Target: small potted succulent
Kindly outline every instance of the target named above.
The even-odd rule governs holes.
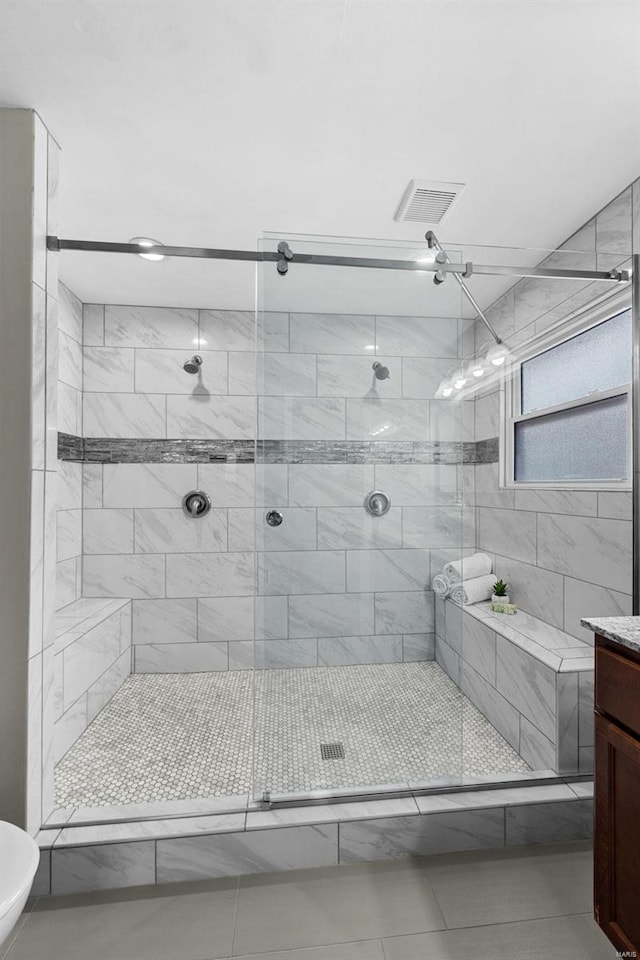
[[[492,597],[491,599],[493,603],[510,604],[510,597],[508,591],[508,584],[501,579],[494,582]]]

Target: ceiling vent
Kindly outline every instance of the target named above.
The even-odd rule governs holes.
[[[440,224],[447,216],[465,187],[464,183],[451,183],[422,180],[411,180],[404,194],[394,219],[399,222],[407,221],[428,224]]]

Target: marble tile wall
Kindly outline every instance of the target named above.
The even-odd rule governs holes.
[[[443,556],[474,540],[474,531],[463,523],[461,504],[461,463],[471,452],[455,448],[470,441],[468,406],[455,410],[432,398],[440,378],[456,364],[462,333],[457,320],[435,318],[290,314],[287,338],[281,337],[279,353],[258,358],[258,383],[266,395],[258,405],[258,438],[265,439],[336,442],[334,462],[320,462],[314,455],[299,462],[256,466],[259,496],[256,523],[257,576],[256,663],[266,666],[351,663],[425,659],[434,657],[434,607],[430,584],[432,569],[439,567]],[[366,493],[379,488],[391,497],[391,509],[384,517],[371,517],[362,509]],[[279,508],[285,520],[277,529],[265,527],[260,506]],[[389,367],[391,378],[379,382],[371,371],[374,358]],[[343,458],[338,447],[347,440]]]
[[[548,489],[500,489],[498,480],[500,467],[497,462],[464,466],[468,508],[476,510],[477,548],[493,556],[495,573],[510,584],[512,598],[520,608],[581,639],[593,643],[593,636],[579,624],[581,616],[618,616],[632,613],[632,504],[630,491]],[[561,322],[564,317],[602,293],[601,285],[581,281],[525,279],[513,286],[485,312],[507,344],[517,345]],[[632,248],[633,197],[640,197],[640,179],[626,189],[563,244],[547,264],[579,269],[606,269],[626,262]],[[497,390],[478,397],[475,403],[475,441],[482,441],[500,434],[500,396]],[[476,350],[484,350],[488,344],[486,327],[476,322]]]
[[[256,424],[254,317],[252,313],[84,304],[84,535],[83,596],[124,596],[132,598],[133,669],[143,672],[219,670],[252,665],[245,646],[254,642],[254,463]],[[209,492],[214,508],[199,521],[186,518],[180,506],[184,495],[195,488]],[[188,375],[181,365],[196,351],[204,358],[200,374]],[[130,462],[113,463],[87,462],[91,457],[109,461],[112,457]],[[159,452],[160,441],[171,440]]]
[[[594,615],[627,615],[631,613],[632,536],[631,491],[519,490],[499,488],[499,463],[464,467],[475,474],[475,506],[479,549],[493,556],[495,573],[510,584],[512,598],[520,608],[581,639],[593,642],[592,634],[580,626],[580,618],[590,609]],[[495,393],[481,400],[485,406],[490,400],[498,411],[499,395]]]
[[[57,523],[56,546],[56,608],[59,609],[79,599],[81,594],[82,552],[82,464],[60,459],[57,466]],[[60,433],[82,437],[82,303],[69,288],[60,282],[58,293],[58,369],[57,378],[58,400],[58,420]]]
[[[460,339],[457,319],[267,313],[262,319],[262,341],[273,349],[258,353],[257,372],[253,315],[246,312],[84,305],[84,432],[86,444],[119,444],[187,443],[245,443],[258,436],[257,465],[235,459],[233,448],[220,451],[226,462],[201,462],[216,451],[194,451],[189,462],[175,462],[180,451],[164,450],[169,463],[84,463],[83,596],[131,596],[136,671],[200,670],[430,659],[434,651],[431,574],[464,540],[472,547],[475,532],[463,524],[459,492],[461,461],[476,457],[469,426],[470,406],[454,411],[431,398],[444,369],[454,365]],[[213,509],[200,521],[186,518],[179,507],[184,493],[198,487],[211,494]],[[362,509],[366,492],[379,487],[389,492],[393,508],[385,517],[372,518]],[[377,381],[372,370],[377,335],[389,351],[380,357],[392,370],[390,380]],[[204,362],[197,377],[185,373],[181,365],[198,346]],[[269,508],[281,509],[285,521],[274,529],[264,522]]]
[[[84,432],[87,437],[247,439],[256,437],[256,390],[259,437],[268,440],[370,440],[376,437],[395,441],[427,439],[461,441],[466,424],[461,423],[461,412],[431,398],[443,371],[451,369],[458,354],[458,321],[453,319],[295,314],[265,314],[263,340],[269,346],[278,334],[278,349],[259,353],[257,384],[255,377],[255,331],[251,312],[89,305],[85,305],[84,380]],[[376,381],[370,366],[374,356],[390,362],[394,373],[388,381]],[[196,348],[204,358],[200,373],[195,378],[184,372],[181,364]]]

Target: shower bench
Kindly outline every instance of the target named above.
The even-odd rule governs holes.
[[[593,769],[594,724],[593,717],[594,654],[593,646],[525,612],[508,615],[492,613],[488,602],[462,607],[449,600],[437,600],[436,605],[436,661],[467,697],[533,769],[567,773],[590,773]]]
[[[70,748],[109,700],[131,672],[131,600],[127,598],[82,598],[56,612],[53,650],[54,660],[53,702],[54,716],[54,762],[58,761]]]

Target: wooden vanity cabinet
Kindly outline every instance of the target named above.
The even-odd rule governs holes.
[[[617,950],[640,956],[640,654],[596,634],[595,665],[595,812],[594,835],[594,896],[596,920]]]

